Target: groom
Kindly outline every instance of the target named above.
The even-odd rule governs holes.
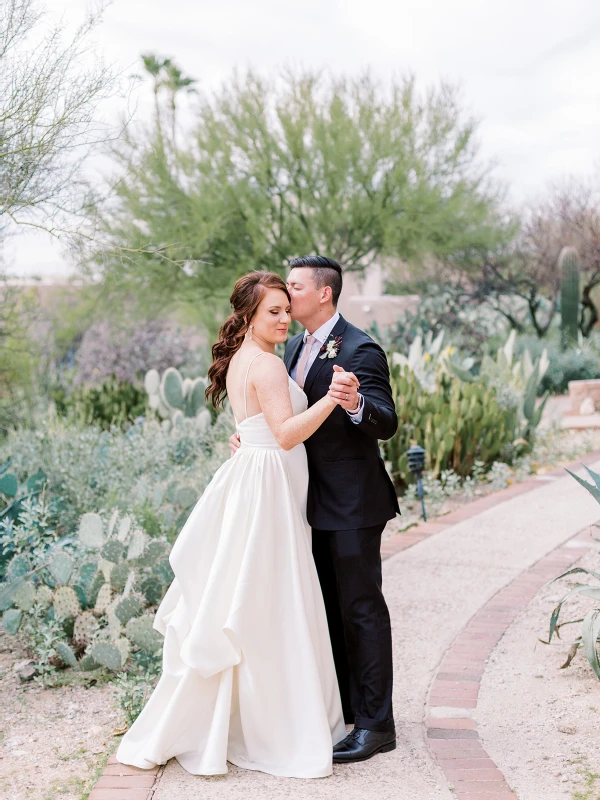
[[[291,377],[305,390],[310,407],[330,391],[341,404],[305,443],[309,470],[307,517],[312,529],[313,554],[324,598],[345,721],[355,726],[351,733],[334,747],[333,760],[337,763],[365,760],[380,752],[394,750],[396,741],[392,707],[392,653],[390,617],[382,592],[380,545],[384,525],[399,512],[396,494],[379,453],[378,441],[392,438],[398,426],[390,387],[387,360],[381,348],[364,332],[347,322],[336,310],[342,287],[342,267],[334,260],[320,256],[306,256],[292,260],[287,284],[291,299],[291,316],[307,329],[288,340],[284,360]],[[348,371],[337,373],[333,365]]]

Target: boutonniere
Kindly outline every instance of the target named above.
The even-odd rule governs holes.
[[[334,358],[338,355],[339,351],[342,341],[342,336],[338,336],[334,338],[336,339],[331,338],[321,347],[319,352],[322,354],[318,356],[321,359],[330,358]]]

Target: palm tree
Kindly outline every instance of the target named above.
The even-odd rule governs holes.
[[[188,94],[197,92],[192,84],[196,83],[196,80],[188,77],[184,77],[180,69],[168,59],[163,62],[163,64],[166,74],[163,85],[170,91],[171,95],[172,135],[173,146],[175,149],[176,123],[176,93],[184,89]]]

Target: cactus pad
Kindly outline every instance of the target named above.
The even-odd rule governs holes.
[[[98,514],[91,512],[83,515],[81,519],[78,532],[80,540],[85,547],[89,549],[99,549],[104,542],[102,518]]]
[[[121,656],[121,662],[122,666],[126,663],[131,647],[129,640],[125,637],[120,637],[114,643],[117,648],[120,652]]]
[[[183,508],[187,509],[194,505],[198,497],[198,492],[193,487],[184,485],[177,489],[175,497],[175,504]]]
[[[90,656],[98,663],[113,671],[120,671],[122,666],[122,658],[120,650],[113,644],[99,641],[93,644],[90,651]]]
[[[97,563],[93,562],[85,562],[79,569],[79,575],[78,582],[88,595],[98,569]]]
[[[21,609],[9,609],[3,612],[2,618],[3,628],[6,633],[13,635],[17,633],[21,624],[23,613]]]
[[[96,661],[93,658],[89,653],[83,656],[79,662],[79,669],[83,671],[91,671],[96,669],[102,666]]]
[[[122,599],[116,604],[114,611],[115,615],[122,624],[126,624],[129,619],[138,615],[142,609],[142,602],[137,596],[130,596]]]
[[[13,558],[10,562],[6,571],[6,580],[9,582],[14,580],[27,574],[31,569],[29,561],[25,555],[20,554],[13,557]]]
[[[48,586],[44,585],[40,585],[36,592],[35,602],[42,608],[48,608],[52,603],[54,594],[52,590]]]
[[[174,578],[174,574],[169,561],[168,558],[163,558],[152,570],[153,575],[155,575],[162,584],[169,585]]]
[[[151,540],[147,545],[141,557],[139,558],[137,563],[141,566],[146,567],[151,567],[157,564],[163,557],[168,546],[163,542],[159,540]]]
[[[76,617],[81,611],[79,600],[75,591],[69,586],[59,586],[54,593],[53,604],[54,613],[57,620],[63,620],[72,617]]]
[[[112,594],[110,585],[106,583],[99,588],[94,609],[94,613],[99,614],[105,613],[106,609],[110,602]]]
[[[66,643],[61,641],[56,644],[56,650],[58,655],[61,660],[66,666],[77,667],[78,663],[74,653],[70,646]]]
[[[88,606],[91,606],[95,604],[97,599],[98,594],[101,588],[106,582],[104,576],[102,572],[98,570],[95,575],[90,588],[87,593]]]
[[[207,379],[200,377],[192,381],[186,397],[189,416],[196,416],[201,410],[205,408],[205,391],[207,387]]]
[[[97,627],[97,621],[92,611],[84,611],[75,618],[73,633],[73,640],[77,643],[87,643],[91,640]]]
[[[127,560],[131,560],[139,558],[142,554],[144,550],[147,538],[146,534],[141,529],[135,529],[132,533],[127,552]]]
[[[149,576],[142,583],[140,588],[146,600],[149,605],[155,605],[159,603],[162,598],[164,591],[164,587],[161,581],[157,577]]]
[[[35,601],[36,593],[35,587],[31,581],[27,581],[18,587],[13,596],[13,603],[19,608],[24,611],[29,611],[32,607]]]
[[[163,403],[172,410],[177,409],[182,409],[184,404],[183,385],[182,377],[178,370],[174,368],[168,368],[163,374],[160,386],[160,393]]]
[[[18,491],[18,479],[13,473],[5,473],[0,479],[0,493],[4,495],[7,498],[14,498]]]
[[[52,577],[57,585],[64,585],[68,583],[73,570],[73,559],[66,553],[61,551],[56,553],[49,564],[48,569]]]
[[[144,380],[144,387],[146,391],[150,395],[154,395],[158,394],[160,386],[160,376],[159,372],[155,369],[150,369],[146,374]]]
[[[123,543],[127,540],[131,527],[132,519],[128,516],[124,516],[120,521],[118,527],[117,538],[119,542]]]
[[[109,519],[107,527],[107,538],[110,538],[112,535],[119,516],[119,509],[114,509]]]
[[[124,590],[130,570],[130,566],[125,562],[123,562],[114,566],[110,574],[110,584],[113,590],[117,592],[121,592]]]
[[[102,558],[113,563],[117,563],[121,558],[124,552],[124,547],[122,543],[114,539],[105,542],[100,551]]]
[[[126,627],[126,632],[129,639],[142,649],[150,653],[155,653],[162,647],[163,641],[163,636],[153,628],[154,616],[145,615],[143,616],[130,619]]]

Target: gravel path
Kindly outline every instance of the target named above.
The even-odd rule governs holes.
[[[358,800],[369,798],[385,800],[449,800],[453,796],[427,748],[423,725],[423,710],[429,683],[444,652],[471,617],[490,597],[525,569],[600,516],[597,504],[569,476],[541,484],[539,489],[517,497],[452,527],[393,557],[384,563],[384,587],[394,626],[395,674],[395,711],[398,736],[398,750],[363,763],[334,768],[334,775],[326,779],[310,781],[283,779],[233,768],[227,776],[207,778],[188,775],[173,759],[167,766],[158,784],[153,800],[234,800],[245,798],[306,798]],[[527,692],[527,680],[536,681],[522,674],[521,692]]]

